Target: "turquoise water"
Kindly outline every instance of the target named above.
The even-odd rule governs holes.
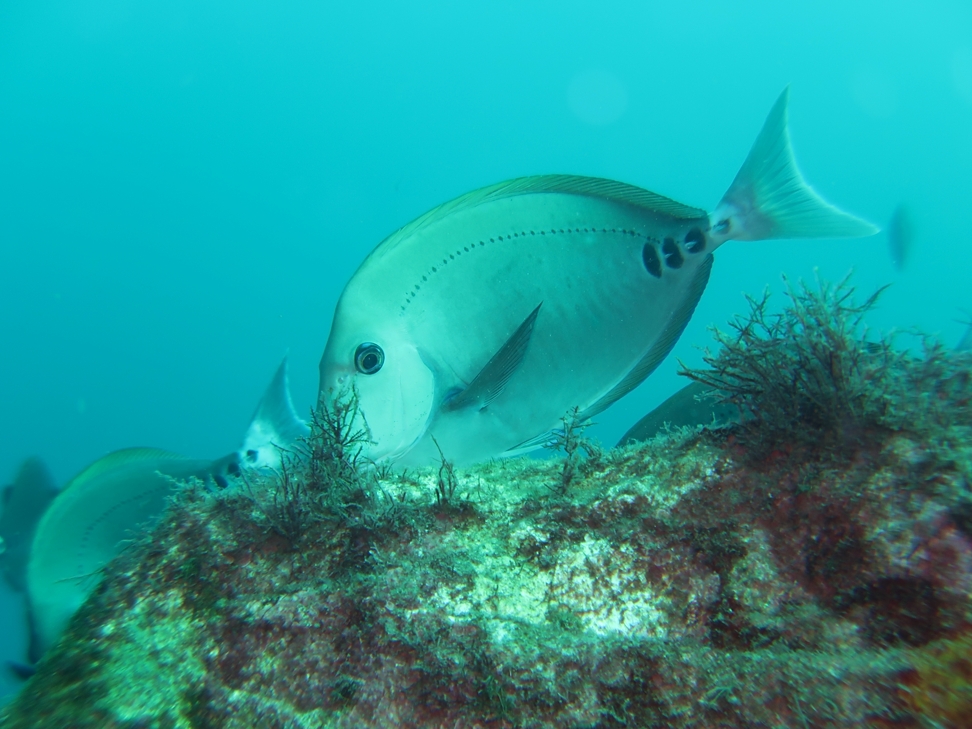
[[[255,404],[283,354],[290,351],[294,403],[305,413],[316,396],[318,363],[340,289],[367,252],[390,232],[440,202],[492,182],[523,175],[558,172],[613,177],[710,210],[730,183],[778,93],[791,83],[791,132],[804,175],[830,200],[881,225],[905,201],[916,228],[912,249],[901,272],[892,265],[885,235],[853,241],[730,243],[718,252],[709,288],[673,355],[642,387],[600,416],[594,433],[609,443],[677,388],[676,357],[695,365],[710,326],[744,308],[742,293],[782,288],[781,276],[839,278],[850,270],[863,293],[893,282],[870,323],[878,329],[918,327],[957,342],[972,304],[967,214],[972,194],[972,8],[964,3],[829,2],[639,3],[496,2],[478,5],[450,3],[58,2],[19,0],[0,5],[0,480],[9,479],[24,456],[41,454],[62,484],[87,463],[119,447],[151,445],[198,457],[215,457],[236,447]],[[21,658],[23,640],[18,601],[5,594],[4,629],[0,657]]]

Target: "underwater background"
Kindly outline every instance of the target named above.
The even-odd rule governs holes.
[[[92,460],[121,447],[146,445],[211,459],[236,448],[261,393],[286,352],[297,411],[306,414],[315,400],[319,361],[338,295],[364,256],[389,233],[441,202],[483,185],[522,175],[560,172],[618,179],[709,210],[727,189],[778,93],[791,84],[790,125],[797,158],[806,177],[827,199],[882,226],[902,202],[913,220],[914,238],[903,267],[893,266],[886,234],[860,240],[733,243],[720,250],[708,289],[672,356],[640,388],[600,416],[591,434],[608,444],[679,387],[677,358],[695,366],[711,337],[705,329],[746,310],[743,296],[771,287],[782,304],[782,277],[837,280],[853,269],[853,282],[863,294],[893,282],[868,322],[883,331],[916,327],[956,343],[972,310],[968,217],[972,188],[972,6],[957,2],[726,2],[260,3],[13,0],[0,6],[0,477],[9,481],[25,456],[41,455],[61,485]],[[0,658],[22,660],[25,641],[20,597],[2,588]],[[4,674],[2,691],[16,688]]]

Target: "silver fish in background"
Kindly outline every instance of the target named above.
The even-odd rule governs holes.
[[[45,514],[37,528],[27,573],[27,584],[33,632],[29,658],[35,662],[55,642],[69,620],[101,581],[103,567],[119,553],[124,544],[150,525],[163,511],[167,499],[175,492],[178,482],[193,478],[202,480],[227,478],[234,464],[232,458],[211,461],[190,459],[177,454],[150,448],[131,448],[112,453],[96,461],[71,480]]]
[[[887,233],[890,257],[895,268],[899,271],[903,269],[911,249],[914,236],[914,230],[909,211],[903,203],[897,206],[888,222]]]
[[[120,552],[126,542],[145,530],[162,514],[166,503],[184,481],[194,478],[223,486],[242,469],[268,469],[280,464],[280,449],[291,449],[298,438],[310,431],[296,415],[290,399],[285,358],[262,397],[239,450],[215,460],[193,459],[154,448],[130,448],[112,453],[94,462],[71,480],[49,505],[34,533],[26,575],[26,583],[32,633],[28,659],[35,663],[61,635],[66,625],[102,579],[102,569]]]
[[[593,417],[640,384],[669,353],[690,318],[708,280],[715,250],[727,240],[868,236],[878,229],[826,203],[802,180],[792,155],[787,127],[788,91],[782,92],[734,182],[712,215],[628,184],[603,179],[558,175],[522,178],[474,191],[432,210],[390,236],[373,250],[349,281],[339,300],[320,366],[320,398],[323,403],[353,388],[372,441],[363,455],[374,460],[421,466],[436,461],[440,450],[450,460],[460,464],[526,452],[546,444],[568,410],[578,406],[584,419]]]

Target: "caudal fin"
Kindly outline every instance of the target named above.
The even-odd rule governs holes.
[[[712,217],[713,233],[725,240],[758,240],[774,238],[832,238],[869,236],[880,231],[876,226],[841,210],[822,199],[804,180],[798,169],[791,147],[787,124],[789,87],[778,98],[748,156]]]
[[[281,460],[281,450],[291,450],[301,439],[309,434],[309,429],[306,423],[296,415],[290,396],[287,369],[287,360],[285,356],[258,405],[244,438],[244,442],[239,451],[241,465],[246,468],[269,469],[278,468]]]

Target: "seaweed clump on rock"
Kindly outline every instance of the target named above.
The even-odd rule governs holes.
[[[781,313],[768,314],[768,295],[748,299],[750,312],[731,321],[729,334],[715,329],[718,351],[705,353],[706,369],[682,369],[682,374],[719,392],[723,401],[737,407],[745,421],[738,434],[761,454],[779,444],[798,444],[842,451],[859,447],[864,438],[882,437],[890,431],[909,431],[922,438],[933,440],[954,424],[972,425],[972,358],[962,353],[948,353],[939,342],[922,337],[923,354],[917,357],[894,347],[892,337],[870,338],[862,319],[874,306],[883,288],[859,305],[853,301],[854,290],[845,281],[836,285],[820,283],[816,291],[804,285],[787,288],[789,304]]]
[[[690,373],[718,388],[749,415],[743,423],[720,430],[688,429],[605,453],[570,438],[569,461],[517,459],[462,470],[442,465],[399,475],[359,462],[352,429],[326,427],[335,410],[319,413],[305,459],[290,460],[280,473],[216,493],[188,485],[157,527],[111,565],[108,576],[3,716],[5,726],[143,727],[755,727],[966,727],[972,711],[972,520],[969,358],[929,344],[921,357],[895,351],[885,340],[868,344],[860,327],[868,306],[854,307],[845,287],[792,292],[789,308],[773,319],[759,301],[708,360],[711,370]]]

